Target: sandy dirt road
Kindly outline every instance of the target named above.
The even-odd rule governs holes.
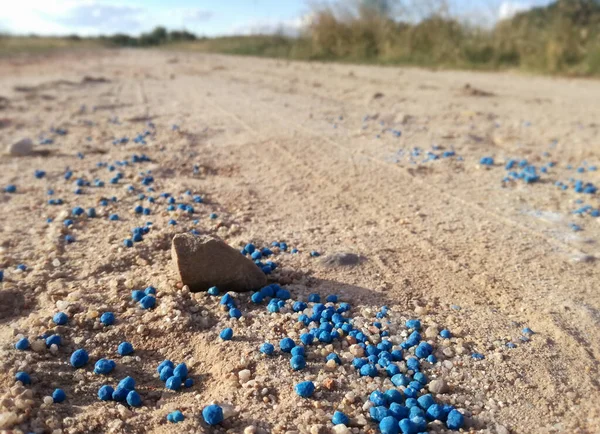
[[[36,147],[50,154],[0,159],[0,185],[17,184],[18,194],[1,193],[0,268],[6,269],[1,295],[0,338],[3,352],[0,389],[10,397],[15,372],[25,364],[35,378],[30,407],[16,411],[5,402],[3,412],[15,412],[17,429],[112,432],[241,432],[250,424],[265,432],[329,432],[328,418],[341,404],[354,419],[364,413],[363,402],[379,381],[353,380],[352,368],[323,374],[316,367],[308,374],[322,382],[328,375],[340,383],[316,405],[293,398],[292,385],[303,375],[288,372],[287,362],[253,360],[258,344],[283,337],[276,319],[256,317],[234,331],[248,337],[225,347],[216,337],[222,320],[215,318],[198,327],[196,298],[178,290],[169,263],[168,241],[174,232],[192,229],[193,220],[184,216],[176,227],[166,224],[172,216],[162,206],[148,217],[155,225],[147,241],[131,250],[121,246],[130,228],[147,220],[132,213],[138,199],[125,190],[141,170],[151,169],[159,191],[181,194],[189,189],[205,196],[196,227],[219,235],[234,246],[283,240],[301,251],[281,258],[281,283],[291,283],[300,297],[312,292],[335,293],[358,308],[388,306],[403,318],[419,317],[426,325],[450,329],[456,338],[440,344],[439,362],[427,369],[428,376],[444,378],[450,388],[444,399],[466,412],[466,431],[498,433],[590,433],[600,431],[598,364],[600,355],[599,218],[572,213],[585,205],[598,209],[598,195],[575,192],[574,180],[600,184],[600,173],[592,169],[600,160],[599,128],[600,82],[491,73],[441,72],[412,69],[307,63],[150,51],[118,51],[0,64],[1,143],[24,137],[53,137],[55,143]],[[66,366],[69,351],[85,344],[94,361],[125,338],[133,343],[138,355],[124,361],[123,372],[151,385],[141,393],[147,406],[132,411],[98,401],[94,395],[102,380]],[[67,306],[80,330],[59,330],[65,343],[58,356],[47,351],[22,353],[13,348],[18,335],[33,336],[47,332],[58,306]],[[188,361],[201,380],[198,390],[178,395],[165,393],[153,375],[157,364],[166,357]],[[93,218],[72,229],[77,242],[65,246],[62,210],[95,205],[103,217],[120,210],[121,224]],[[236,413],[222,428],[207,428],[193,417],[211,400],[233,403]],[[127,159],[134,153],[146,153],[153,162],[129,171],[120,185],[109,186],[106,168],[95,163]],[[127,301],[130,289],[158,285],[160,306],[151,318]],[[512,158],[538,166],[539,182],[506,181],[505,163]],[[307,253],[313,250],[323,253],[354,252],[365,258],[354,267],[327,267]],[[109,190],[73,195],[74,178],[105,179]],[[97,314],[110,308],[125,318],[110,331],[98,331]],[[68,392],[68,405],[46,406],[40,400],[59,385]],[[190,415],[180,427],[165,424],[166,413],[180,407]],[[255,389],[237,383],[237,373],[247,365],[258,380]],[[67,208],[47,206],[47,188],[66,201]],[[97,200],[115,195],[119,201],[101,210]],[[150,128],[145,145],[131,139]],[[364,395],[354,403],[345,395],[352,390]],[[32,269],[20,274],[12,272],[20,262]],[[354,432],[368,432],[376,426],[358,424]],[[486,155],[495,158],[493,167],[479,164]],[[62,178],[67,167],[76,173],[69,183]],[[43,180],[33,178],[35,168],[48,172]],[[51,127],[68,129],[64,137],[51,132]],[[112,144],[114,140],[126,136],[129,143]],[[471,353],[482,353],[486,359],[474,360]],[[429,431],[444,432],[436,424]]]

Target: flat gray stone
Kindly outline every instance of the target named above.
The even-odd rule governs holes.
[[[214,286],[218,287],[222,292],[229,291],[243,292],[262,288],[267,285],[267,278],[261,269],[237,250],[231,247],[220,239],[206,235],[194,235],[186,233],[175,235],[172,241],[171,255],[175,268],[183,284],[189,286],[190,290],[194,292],[205,291]]]
[[[358,264],[361,260],[360,256],[352,253],[338,252],[339,253],[334,253],[325,257],[321,260],[324,265],[332,267],[347,266],[352,266]]]

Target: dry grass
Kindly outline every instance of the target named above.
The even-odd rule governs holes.
[[[99,48],[105,45],[98,40],[86,39],[78,39],[66,37],[48,37],[26,36],[23,37],[0,35],[0,56],[7,56],[25,53],[40,54],[65,50]]]

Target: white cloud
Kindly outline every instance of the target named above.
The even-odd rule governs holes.
[[[181,29],[188,26],[192,27],[208,20],[212,17],[212,12],[199,8],[183,8],[166,5],[157,7],[129,6],[118,0],[17,0],[3,5],[0,26],[0,30],[18,34],[36,33],[42,35],[61,35],[75,33],[86,35],[108,34],[118,32],[136,34],[150,30],[156,26],[163,25],[170,29]]]
[[[531,5],[526,3],[515,1],[503,1],[499,7],[498,12],[498,19],[500,20],[509,19],[513,17],[517,13],[529,10],[531,7]]]
[[[307,14],[296,18],[287,20],[265,19],[254,20],[242,25],[233,26],[228,34],[235,35],[275,34],[280,33],[284,35],[294,37],[299,35],[310,23],[312,19],[312,14]]]

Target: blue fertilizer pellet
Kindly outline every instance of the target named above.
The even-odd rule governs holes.
[[[174,375],[173,372],[173,368],[169,366],[166,366],[160,371],[159,376],[160,380],[165,382]]]
[[[476,360],[482,360],[486,357],[483,354],[474,352],[476,353],[474,353],[471,354],[471,357]]]
[[[26,338],[20,338],[15,345],[15,348],[18,350],[23,351],[29,349],[30,345],[30,343],[28,339]]]
[[[440,336],[445,339],[450,339],[452,336],[451,332],[449,330],[445,329],[444,329],[440,332]]]
[[[212,286],[214,287],[209,288],[207,292],[208,292],[209,295],[214,296],[218,296],[219,294],[219,290],[216,286]]]
[[[128,342],[123,342],[119,344],[117,351],[119,355],[124,356],[128,355],[134,352],[134,349],[132,344]]]
[[[89,357],[87,353],[84,349],[79,349],[75,351],[71,354],[70,360],[70,364],[75,368],[79,368],[85,365],[89,361]]]
[[[241,311],[239,309],[235,308],[231,308],[229,311],[229,315],[232,319],[233,318],[239,319],[242,315]]]
[[[94,369],[94,373],[97,374],[102,375],[106,375],[113,371],[116,366],[116,363],[112,360],[106,359],[102,358],[104,359],[99,359],[96,363]]]
[[[53,391],[52,396],[54,403],[61,403],[66,400],[66,393],[61,389],[58,388]]]
[[[402,419],[399,423],[399,428],[401,433],[404,434],[417,434],[418,432],[416,425],[409,419],[405,418],[406,419]]]
[[[332,418],[332,423],[335,425],[348,425],[350,421],[350,419],[344,413],[336,410]]]
[[[188,377],[188,369],[186,364],[184,363],[179,363],[174,369],[174,375],[180,377],[182,380]]]
[[[204,407],[202,411],[202,415],[204,420],[208,425],[213,426],[218,424],[222,422],[224,418],[223,411],[221,407],[215,404]]]
[[[118,384],[117,389],[130,390],[134,390],[135,388],[135,381],[132,377],[128,376],[121,380]]]
[[[311,251],[310,254],[311,257],[319,257],[320,255],[320,253],[316,251]]]
[[[378,374],[377,370],[375,366],[371,364],[366,364],[360,368],[360,375],[363,376],[367,376],[373,378],[377,376]]]
[[[149,309],[155,306],[156,302],[156,298],[150,295],[145,295],[140,301],[140,306],[144,309]]]
[[[131,239],[126,239],[123,241],[123,245],[128,248],[133,247],[134,243]]]
[[[383,392],[376,390],[370,394],[369,399],[375,406],[386,406],[387,404],[387,398],[386,396]]]
[[[46,346],[49,347],[52,345],[60,346],[61,344],[61,339],[59,335],[54,334],[46,338],[45,343],[46,341]]]
[[[420,330],[421,326],[421,324],[420,320],[416,319],[411,319],[407,321],[406,322],[406,327],[409,329]]]
[[[128,392],[126,399],[127,404],[133,407],[137,407],[141,406],[142,402],[140,395],[134,390],[132,390]]]
[[[209,217],[210,219],[214,219],[213,220],[218,218],[218,215],[214,213],[211,213]]]
[[[68,320],[68,316],[63,312],[57,312],[53,317],[53,322],[57,325],[63,325],[67,324]]]
[[[182,412],[178,410],[172,412],[167,415],[167,421],[171,422],[172,423],[176,423],[184,421],[185,418]]]
[[[193,386],[194,382],[194,380],[193,379],[188,377],[189,378],[186,378],[184,382],[184,386],[185,388],[189,388]]]
[[[97,395],[100,400],[105,401],[109,401],[113,399],[113,397],[114,389],[109,385],[104,385],[99,388]]]
[[[527,327],[522,330],[522,332],[523,334],[528,335],[534,334],[534,332],[529,328]]]
[[[27,385],[31,384],[31,379],[28,373],[21,371],[16,373],[15,378],[16,381],[19,381],[24,384],[22,385]]]
[[[104,325],[108,326],[114,324],[115,318],[114,314],[111,312],[106,312],[102,314],[100,318],[100,322]]]
[[[300,337],[301,342],[305,345],[309,345],[313,343],[314,339],[314,335],[307,333],[303,333]]]
[[[456,430],[458,430],[463,426],[464,422],[464,417],[458,410],[454,409],[447,415],[446,425],[449,429]]]
[[[220,334],[220,338],[225,341],[228,341],[232,339],[233,335],[233,331],[231,328],[227,328],[223,330],[222,330]]]
[[[109,216],[109,220],[112,221],[117,221],[119,220],[119,216],[116,214],[112,214]]]
[[[292,349],[297,345],[295,343],[291,338],[287,337],[280,341],[280,348],[283,352],[290,353]]]
[[[371,418],[372,419],[377,422],[378,422],[387,417],[391,415],[391,411],[386,407],[382,405],[383,406],[374,406],[369,409],[369,414]]]
[[[4,190],[8,193],[15,193],[17,189],[17,187],[15,185],[11,184],[9,185],[7,185]]]
[[[294,371],[303,370],[306,366],[306,361],[304,357],[300,355],[297,355],[292,357],[290,361],[290,365]]]
[[[294,386],[294,389],[297,394],[303,398],[310,398],[315,391],[315,386],[313,382],[311,381],[304,381],[300,383],[299,383]]]
[[[291,353],[292,356],[305,356],[305,350],[303,346],[294,346],[296,347],[292,348]]]
[[[407,407],[395,402],[390,404],[389,409],[392,415],[399,420],[406,418],[410,415],[409,410]]]
[[[163,368],[167,367],[174,368],[174,365],[172,361],[168,360],[165,360],[159,364],[157,368],[157,372],[160,373]]]
[[[270,355],[273,354],[274,350],[274,346],[272,344],[268,343],[263,343],[260,347],[259,351],[264,354],[266,355]]]
[[[144,291],[140,290],[135,290],[133,291],[132,292],[132,299],[137,302],[141,301],[145,296],[146,295]]]

